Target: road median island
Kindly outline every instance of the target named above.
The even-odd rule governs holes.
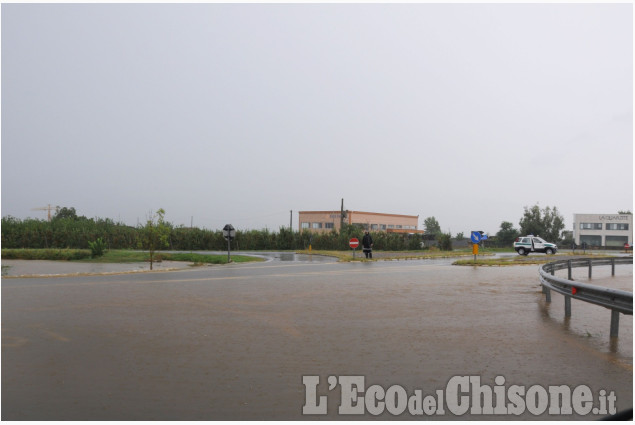
[[[471,253],[460,251],[381,251],[373,250],[373,258],[369,259],[365,258],[361,250],[356,250],[354,259],[352,250],[348,251],[310,250],[295,251],[298,254],[330,256],[338,258],[338,262],[346,262],[357,261],[361,262],[382,261],[416,260],[425,259],[433,259],[450,258],[471,256]]]
[[[491,258],[477,258],[476,261],[473,259],[464,259],[455,261],[452,265],[463,266],[474,266],[499,267],[525,265],[540,265],[555,261],[572,259],[577,258],[587,258],[608,257],[608,255],[599,254],[577,255],[571,255],[557,254],[555,255],[525,256],[517,255],[507,257]]]
[[[149,253],[141,251],[114,250],[108,251],[102,256],[94,258],[85,257],[82,250],[66,250],[48,249],[44,250],[30,249],[11,250],[2,249],[2,277],[52,277],[108,274],[150,272]],[[156,269],[151,271],[170,271],[186,269],[198,266],[228,264],[228,259],[226,255],[213,255],[194,253],[157,252],[154,256],[153,264]],[[231,255],[231,263],[256,262],[263,261],[262,258],[244,255]]]

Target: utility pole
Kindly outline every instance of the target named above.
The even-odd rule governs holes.
[[[344,199],[342,198],[341,202],[341,206],[340,223],[340,232],[342,231],[344,222]]]
[[[290,210],[290,223],[289,230],[292,231],[292,210]]]

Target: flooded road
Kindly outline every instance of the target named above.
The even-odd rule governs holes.
[[[572,317],[564,321],[564,300],[555,293],[549,305],[540,291],[537,266],[480,268],[451,266],[449,261],[421,261],[364,263],[300,262],[266,262],[151,274],[38,279],[2,279],[2,411],[4,420],[141,420],[356,419],[374,416],[339,416],[340,390],[327,387],[328,376],[363,376],[368,385],[397,386],[430,394],[442,391],[454,376],[478,376],[484,384],[494,385],[496,377],[503,376],[507,386],[587,385],[593,393],[614,392],[618,410],[632,407],[632,316],[620,316],[620,337],[612,342],[609,337],[610,311],[574,300]],[[559,416],[525,411],[516,416],[466,414],[457,418],[446,409],[445,414],[429,417],[436,420],[479,419],[593,419],[603,415],[570,414]],[[327,396],[327,416],[302,416],[307,395],[302,376],[320,376],[319,394]],[[595,267],[592,283],[632,291],[632,266],[617,266],[615,278]],[[379,419],[422,419],[405,414],[397,417],[383,411]]]

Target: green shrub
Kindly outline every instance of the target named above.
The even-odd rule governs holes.
[[[106,243],[101,239],[103,238],[99,238],[93,242],[88,242],[89,247],[91,251],[91,257],[94,257],[93,258],[102,256],[105,253],[106,249]]]
[[[451,234],[446,234],[442,233],[437,236],[437,238],[438,244],[441,251],[452,251],[452,245]]]

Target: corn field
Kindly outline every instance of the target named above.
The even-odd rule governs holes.
[[[58,218],[50,221],[33,219],[19,219],[10,216],[2,218],[1,236],[2,248],[61,249],[89,249],[89,244],[100,238],[104,241],[108,249],[139,249],[141,237],[141,227],[134,227],[115,222],[109,219],[67,218]],[[303,250],[311,247],[316,250],[349,250],[349,238],[356,237],[361,241],[363,230],[355,226],[345,226],[341,232],[316,233],[292,231],[287,228],[280,228],[278,232],[266,230],[237,230],[235,239],[231,243],[232,250]],[[221,230],[213,230],[185,227],[176,227],[166,222],[170,229],[167,249],[181,251],[221,251],[227,249],[227,242],[224,238]],[[374,241],[374,249],[390,251],[413,250],[421,249],[421,238],[417,235],[406,235],[377,232],[371,234]]]

